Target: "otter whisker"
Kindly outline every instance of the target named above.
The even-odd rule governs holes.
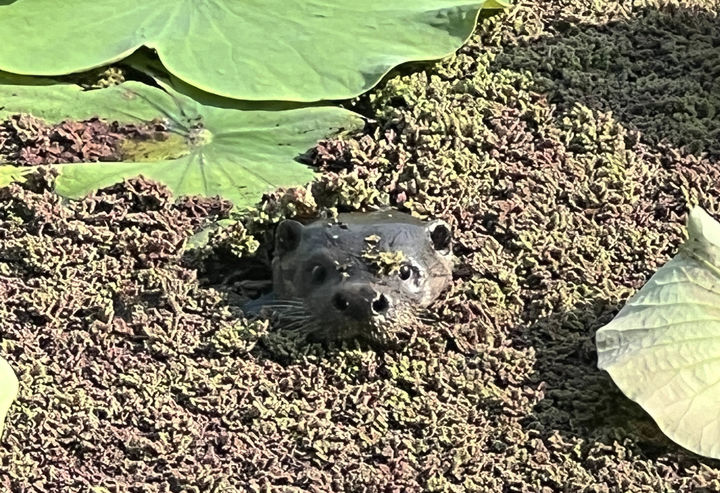
[[[287,324],[298,323],[303,323],[307,321],[309,317],[303,316],[298,316],[296,317],[282,317],[283,324],[284,323],[289,323]]]
[[[296,322],[285,325],[282,326],[282,329],[287,330],[293,330],[301,328],[305,325],[304,322]]]
[[[283,299],[272,302],[267,305],[270,310],[274,311],[278,318],[277,328],[285,331],[296,332],[301,332],[306,331],[313,325],[313,317],[302,300],[292,299]]]
[[[306,311],[304,307],[300,305],[265,305],[269,308],[276,309],[274,310],[294,311],[301,312]]]
[[[309,316],[302,314],[294,314],[290,315],[279,315],[282,320],[282,321],[290,323],[290,322],[303,321],[307,320]]]
[[[294,310],[300,312],[305,312],[307,311],[305,306],[304,305],[300,305],[288,304],[290,305],[283,304],[279,304],[277,305],[268,305],[272,308],[274,308],[286,310]]]
[[[288,319],[298,318],[307,316],[307,313],[302,311],[296,310],[275,310],[274,312],[280,317]]]
[[[269,302],[265,304],[265,306],[276,307],[302,307],[304,304],[301,302],[289,302],[283,301],[281,302]]]

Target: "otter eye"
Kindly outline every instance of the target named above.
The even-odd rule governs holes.
[[[312,283],[317,284],[322,284],[325,280],[327,276],[327,272],[325,268],[321,265],[316,265],[312,268],[311,275],[311,279]]]
[[[399,270],[399,278],[404,281],[409,280],[412,274],[412,270],[410,266],[406,265],[402,265]]]

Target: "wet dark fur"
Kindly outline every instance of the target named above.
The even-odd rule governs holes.
[[[381,341],[391,337],[394,331],[415,324],[418,309],[429,305],[450,282],[452,275],[451,231],[443,221],[422,222],[411,216],[393,211],[381,211],[370,213],[341,214],[336,221],[322,220],[306,225],[290,220],[283,221],[277,228],[275,252],[272,265],[275,300],[271,304],[286,328],[299,329],[321,339],[341,339],[359,336]],[[380,253],[403,259],[385,266],[373,261]]]

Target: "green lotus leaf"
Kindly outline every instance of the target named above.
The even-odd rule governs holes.
[[[14,73],[34,75],[58,75],[82,71],[120,60],[144,45],[155,50],[169,71],[190,84],[206,91],[235,99],[309,101],[351,98],[374,86],[392,67],[407,61],[436,59],[456,51],[472,32],[480,9],[485,5],[494,8],[507,4],[501,0],[399,0],[392,2],[384,0],[221,0],[206,2],[170,0],[115,0],[93,1],[19,0],[0,8],[0,32],[5,40],[12,40],[12,49],[0,49],[0,69]]]
[[[598,367],[607,371],[625,395],[640,404],[652,417],[667,436],[680,445],[700,455],[720,459],[720,224],[698,207],[690,212],[688,224],[689,237],[676,256],[656,272],[643,288],[633,297],[611,322],[597,332]]]
[[[276,111],[245,111],[202,104],[180,94],[131,81],[106,89],[85,92],[78,86],[67,84],[44,85],[0,85],[0,119],[19,113],[29,113],[50,123],[69,119],[82,120],[97,116],[107,120],[125,123],[145,123],[161,118],[169,128],[172,136],[167,141],[150,143],[127,141],[122,150],[132,159],[121,162],[100,162],[56,165],[60,173],[56,181],[56,191],[69,197],[76,197],[134,176],[142,175],[165,184],[177,195],[220,195],[240,206],[252,205],[266,192],[280,186],[295,186],[311,180],[314,175],[312,169],[297,162],[296,158],[315,145],[316,141],[341,131],[359,128],[363,123],[359,116],[349,111],[333,107],[315,107]],[[0,170],[0,186],[28,169],[2,166]]]
[[[16,397],[18,392],[18,380],[13,370],[4,358],[0,357],[0,436],[1,438],[4,426],[4,421],[9,408]]]
[[[14,182],[21,182],[25,180],[25,176],[32,170],[27,167],[20,167],[9,165],[0,165],[0,188],[4,187]]]

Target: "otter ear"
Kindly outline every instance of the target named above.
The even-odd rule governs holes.
[[[276,252],[281,254],[293,251],[299,245],[304,226],[299,222],[292,220],[284,220],[277,226],[275,237],[275,244]]]
[[[434,249],[439,253],[443,255],[447,255],[451,253],[452,239],[451,231],[448,224],[441,220],[434,220],[427,224],[426,228],[429,234],[430,239]]]

